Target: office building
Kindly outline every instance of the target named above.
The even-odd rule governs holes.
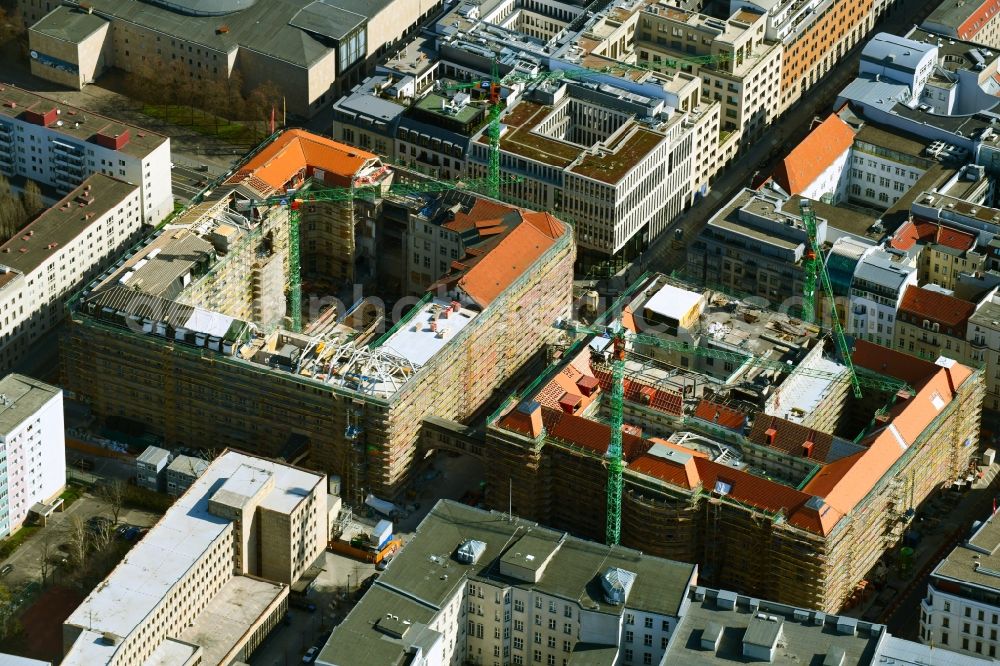
[[[506,381],[560,335],[550,323],[570,313],[574,248],[571,230],[552,215],[499,205],[481,205],[471,193],[421,195],[418,188],[395,194],[390,185],[395,174],[373,154],[303,132],[289,130],[243,165],[209,200],[176,219],[167,233],[157,235],[117,267],[91,283],[74,305],[66,343],[62,345],[62,369],[76,394],[98,414],[118,414],[145,424],[168,444],[199,442],[229,445],[293,461],[308,454],[312,465],[342,476],[345,496],[363,501],[368,492],[392,496],[408,482],[414,463],[436,446],[435,437],[474,415]],[[289,209],[278,202],[291,189],[297,189],[302,275],[330,293],[350,293],[351,276],[364,276],[373,289],[383,287],[382,275],[402,280],[413,233],[423,240],[451,217],[467,231],[475,226],[491,237],[454,260],[443,240],[435,256],[420,243],[420,266],[434,282],[422,285],[422,299],[394,302],[399,295],[384,291],[386,299],[350,296],[328,309],[301,307],[302,331],[293,331]],[[309,202],[308,188],[323,183],[333,186],[374,184],[378,190],[368,199]],[[149,363],[153,357],[169,359],[157,368]],[[446,274],[439,273],[439,260],[450,262]]]
[[[70,193],[92,175],[99,174],[129,183],[139,188],[141,223],[155,225],[173,211],[173,203],[170,166],[171,158],[169,138],[147,130],[125,124],[10,85],[1,85],[0,90],[0,172],[10,178],[24,177],[52,187],[62,195]]]
[[[754,303],[709,293],[696,327],[706,339],[727,339],[729,351],[765,360],[741,364],[692,346],[690,356],[713,369],[709,375],[678,363],[660,364],[642,348],[626,351],[623,446],[625,465],[621,515],[621,544],[664,557],[698,563],[700,580],[752,596],[832,613],[840,609],[892,545],[901,539],[914,509],[941,486],[963,476],[977,450],[983,383],[982,374],[945,356],[930,362],[860,340],[854,342],[853,361],[859,372],[895,378],[897,383],[864,384],[861,398],[854,397],[842,366],[823,353],[833,345],[805,337],[803,326],[762,317]],[[488,469],[486,502],[588,538],[603,536],[606,495],[610,375],[607,338],[571,338],[561,358],[531,387],[498,410],[487,431]],[[708,395],[712,401],[743,413],[750,423],[747,433],[689,416]],[[664,279],[653,277],[625,296],[624,305],[634,317],[654,301]],[[756,336],[736,324],[761,323]]]
[[[136,483],[140,487],[157,492],[163,492],[166,487],[166,469],[172,458],[170,451],[154,446],[148,446],[136,459]]]
[[[697,566],[663,559],[618,546],[611,547],[577,538],[511,515],[485,511],[448,500],[441,500],[348,616],[335,630],[315,663],[344,666],[382,663],[440,664],[455,663],[494,664],[659,664],[688,604],[686,590],[697,581]]]
[[[894,348],[932,361],[943,355],[962,360],[969,359],[966,336],[969,319],[977,309],[977,305],[927,287],[909,286],[904,294],[897,313]]]
[[[62,391],[58,388],[22,375],[10,374],[0,380],[0,445],[3,459],[0,465],[0,537],[5,537],[15,532],[24,524],[30,513],[48,513],[47,506],[58,500],[66,481],[64,420]]]
[[[870,248],[858,261],[850,283],[850,304],[846,321],[846,329],[852,336],[880,345],[892,347],[896,339],[895,324],[904,295],[909,288],[917,288],[917,270],[903,253],[886,251],[882,248]]]
[[[111,68],[146,75],[171,70],[181,86],[186,77],[194,86],[203,81],[226,85],[238,74],[247,92],[264,83],[275,84],[286,102],[287,112],[310,118],[342,92],[361,80],[372,64],[392,44],[412,32],[441,5],[437,0],[382,0],[375,2],[344,0],[335,4],[302,0],[287,2],[243,2],[236,0],[201,2],[194,0],[148,3],[137,0],[101,0],[65,3],[55,0],[19,0],[18,4],[29,30],[32,74],[79,90]]]
[[[64,664],[86,666],[105,664],[225,664],[249,660],[249,655],[281,621],[287,610],[288,589],[326,548],[328,535],[326,476],[234,451],[226,451],[210,465],[203,476],[185,492],[114,570],[63,623]]]
[[[0,309],[4,319],[0,323],[0,366],[9,370],[25,359],[35,344],[65,318],[65,304],[83,284],[109,265],[120,252],[138,239],[142,226],[141,201],[138,187],[105,175],[96,174],[90,177],[0,247]]]
[[[889,242],[891,248],[906,251],[915,250],[919,253],[917,258],[918,280],[921,285],[932,284],[953,292],[962,273],[981,273],[986,267],[986,252],[978,248],[980,234],[920,218],[915,218],[899,227]]]

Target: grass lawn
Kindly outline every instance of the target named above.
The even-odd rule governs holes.
[[[0,558],[7,558],[27,539],[33,535],[41,528],[37,525],[23,526],[18,532],[4,540],[0,545]]]
[[[64,491],[60,496],[64,500],[63,511],[67,508],[75,501],[81,497],[83,493],[82,489],[76,486],[68,485]]]
[[[153,105],[145,104],[140,111],[145,115],[183,127],[191,127],[194,131],[207,136],[217,136],[230,143],[237,144],[244,144],[253,143],[258,139],[254,135],[252,128],[241,122],[235,122],[207,112],[187,106],[179,105]]]

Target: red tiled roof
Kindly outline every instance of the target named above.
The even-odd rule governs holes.
[[[488,254],[484,256],[462,276],[457,279],[457,286],[482,307],[486,307],[511,284],[528,270],[534,262],[548,250],[565,230],[563,224],[552,218],[553,223],[540,225],[531,222],[528,218],[528,214],[521,214],[524,220],[499,241]]]
[[[898,228],[890,242],[890,246],[896,249],[905,251],[910,249],[917,243],[920,238],[919,232],[913,221],[908,220]]]
[[[745,425],[747,416],[742,412],[711,401],[706,399],[702,399],[697,406],[694,412],[694,417],[733,430],[740,431]]]
[[[611,429],[609,425],[547,407],[542,406],[543,421],[548,435],[554,438],[592,451],[602,456],[606,454],[610,439]],[[651,443],[644,439],[623,431],[622,438],[623,455],[625,462],[629,463],[649,450]]]
[[[489,221],[494,225],[502,223],[504,216],[517,211],[512,207],[498,202],[477,198],[468,211],[461,210],[457,211],[454,218],[441,225],[445,228],[461,233],[470,230],[482,222]]]
[[[627,378],[623,382],[625,400],[636,404],[647,405],[660,411],[679,416],[683,410],[683,397],[678,393],[655,388]],[[611,379],[610,372],[600,369],[594,369],[594,374],[597,378],[603,390],[610,391]]]
[[[942,225],[939,225],[936,240],[937,244],[955,249],[963,252],[971,250],[976,247],[977,237],[970,233]]]
[[[973,249],[976,245],[977,239],[975,235],[970,233],[942,225],[934,221],[915,217],[899,227],[890,242],[891,247],[901,250],[908,250],[918,243],[925,244],[937,244],[964,252]]]
[[[915,286],[909,286],[904,293],[899,310],[899,314],[908,316],[917,320],[926,319],[956,330],[954,334],[964,337],[966,325],[970,316],[975,313],[975,304],[935,291]]]
[[[282,190],[289,183],[304,175],[314,175],[317,169],[324,173],[324,182],[338,186],[349,186],[358,172],[365,166],[378,160],[377,155],[303,130],[287,130],[265,147],[237,172],[226,181],[231,184],[239,183],[249,178],[256,178],[250,184],[260,191],[268,193],[259,186],[266,183],[271,192]]]
[[[803,457],[803,447],[806,441],[814,442],[810,458],[820,462],[826,462],[833,440],[833,436],[775,416],[761,415],[756,418],[751,431],[747,438],[756,444],[780,450],[792,456]],[[775,433],[774,443],[769,445],[767,433],[773,429]]]
[[[852,146],[855,131],[835,114],[831,114],[824,122],[819,125],[783,159],[774,172],[773,179],[788,193],[794,195],[802,193],[812,183],[846,151]]]

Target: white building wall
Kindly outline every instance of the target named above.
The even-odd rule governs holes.
[[[972,600],[942,591],[928,583],[928,596],[921,601],[920,642],[954,651],[980,657],[996,657],[1000,651],[998,636],[1000,629],[1000,606]]]
[[[843,200],[847,195],[849,177],[850,173],[849,164],[852,150],[849,148],[840,155],[800,194],[804,197],[813,200],[821,200],[826,201],[825,197],[829,197],[829,203],[835,204]]]
[[[887,209],[897,202],[925,172],[917,167],[905,164],[857,150],[852,150],[848,196],[850,200],[872,205],[878,208]]]

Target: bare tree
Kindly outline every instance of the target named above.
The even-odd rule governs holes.
[[[67,545],[70,559],[75,569],[82,569],[86,560],[87,549],[90,538],[88,528],[81,517],[74,515],[70,523]]]
[[[259,85],[250,92],[247,99],[248,115],[254,122],[255,136],[258,127],[263,126],[262,136],[266,136],[270,133],[269,124],[272,114],[276,114],[282,100],[281,91],[275,83],[269,80]]]
[[[106,520],[102,520],[92,525],[90,529],[91,542],[93,543],[95,551],[100,553],[104,553],[112,543],[114,532],[114,526]]]
[[[28,179],[25,184],[21,197],[22,204],[25,213],[28,220],[32,219],[45,208],[40,187],[32,180]]]
[[[115,525],[119,524],[119,519],[125,500],[127,492],[127,486],[125,482],[120,479],[111,479],[101,486],[99,492],[99,497],[108,503],[113,519]]]
[[[41,530],[39,565],[41,583],[43,587],[48,583],[49,576],[52,572],[53,560],[57,555],[58,551],[52,547],[53,532],[51,530]]]

